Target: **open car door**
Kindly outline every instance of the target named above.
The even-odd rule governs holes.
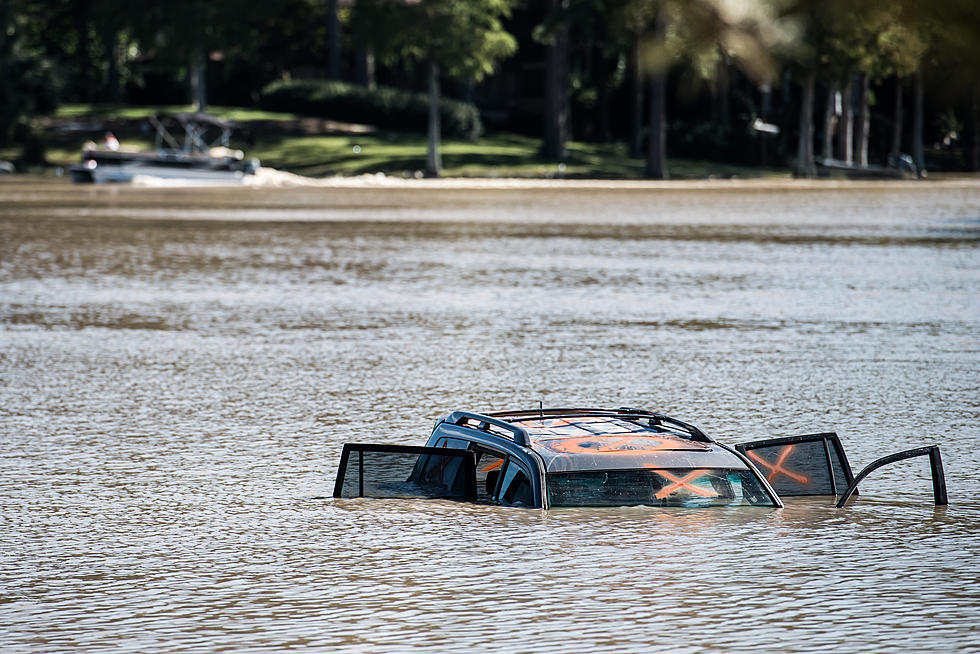
[[[936,445],[916,448],[894,453],[876,460],[869,464],[854,477],[840,441],[835,432],[808,435],[777,438],[743,443],[736,446],[759,470],[778,494],[783,496],[804,495],[838,495],[837,508],[843,508],[850,497],[858,494],[857,485],[872,472],[885,465],[910,458],[929,456],[934,498],[936,506],[948,505],[948,499],[940,447]]]
[[[347,443],[343,448],[333,496],[337,498],[369,497],[374,498],[443,498],[476,501],[475,453],[464,449],[372,444]]]
[[[736,445],[736,449],[746,455],[780,496],[823,495],[841,495],[855,479],[837,433],[820,433],[807,435],[785,437],[749,442]]]

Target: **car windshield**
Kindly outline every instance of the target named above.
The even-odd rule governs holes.
[[[631,469],[626,470],[590,471],[551,473],[547,475],[549,499],[551,507],[572,506],[623,506],[638,505],[687,507],[752,505],[763,506],[775,506],[775,502],[750,470],[720,469]]]

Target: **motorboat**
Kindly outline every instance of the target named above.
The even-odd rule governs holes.
[[[129,183],[140,177],[178,182],[210,184],[241,184],[246,175],[254,174],[259,167],[258,159],[246,159],[243,152],[229,147],[235,124],[204,113],[177,113],[151,116],[147,121],[156,131],[154,150],[135,150],[121,148],[112,133],[106,134],[106,141],[101,147],[90,141],[83,149],[81,162],[68,168],[73,181],[83,183]]]

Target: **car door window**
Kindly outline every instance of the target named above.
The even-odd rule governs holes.
[[[533,492],[527,470],[512,457],[506,453],[491,449],[483,445],[453,438],[443,437],[436,442],[436,447],[468,448],[476,454],[476,464],[475,468],[477,501],[481,503],[500,503],[512,505],[533,506]]]
[[[437,447],[443,447],[463,449],[467,449],[471,442],[463,439],[446,437],[443,437],[438,439],[435,445]]]
[[[494,500],[506,459],[502,453],[496,452],[480,446],[473,446],[476,456],[476,473],[477,501],[489,503]]]
[[[504,471],[499,496],[501,503],[512,505],[533,506],[533,493],[528,473],[519,465],[515,459],[510,458]]]
[[[738,444],[735,448],[744,453],[780,496],[819,495],[834,495],[843,493],[854,477],[842,445],[836,433],[821,433],[805,435],[775,438]]]
[[[472,501],[476,499],[475,468],[475,457],[472,451],[456,448],[443,448],[372,444],[346,443],[343,449],[333,496],[339,498],[368,497],[386,498],[411,497],[454,498]]]

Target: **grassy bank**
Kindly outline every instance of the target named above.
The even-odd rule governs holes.
[[[567,160],[561,165],[539,157],[540,140],[513,134],[491,134],[475,141],[444,141],[441,149],[444,177],[551,177],[617,179],[638,179],[644,176],[644,160],[628,156],[625,145],[569,142]],[[308,176],[349,175],[378,172],[399,176],[416,175],[425,168],[426,140],[422,134],[391,134],[262,137],[251,151],[266,165]],[[671,174],[679,178],[732,177],[755,177],[781,174],[776,171],[690,160],[670,159]]]
[[[210,107],[208,113],[241,123],[243,130],[233,145],[244,150],[248,156],[260,159],[263,165],[311,177],[344,176],[381,172],[394,176],[415,176],[425,168],[426,141],[425,134],[382,132],[364,126],[336,123],[287,114],[228,107]],[[444,175],[452,177],[551,177],[614,179],[639,179],[644,175],[644,160],[629,156],[624,144],[568,143],[568,160],[561,165],[542,159],[538,153],[540,140],[513,134],[490,134],[476,141],[448,140],[442,144]],[[186,106],[154,107],[121,107],[98,105],[68,105],[42,123],[47,159],[51,166],[64,166],[77,161],[82,144],[90,140],[100,142],[106,130],[112,130],[126,148],[147,148],[153,146],[153,133],[145,128],[145,118],[153,113],[188,111]],[[740,177],[766,177],[787,175],[786,171],[682,159],[669,159],[671,175],[677,178]],[[20,152],[15,149],[0,150],[0,159],[16,159]]]

